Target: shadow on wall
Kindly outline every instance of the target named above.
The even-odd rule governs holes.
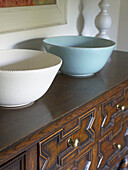
[[[80,0],[78,7],[79,13],[79,15],[77,19],[77,26],[76,24],[79,35],[83,35],[82,34],[84,27],[85,23],[83,13],[84,7],[83,0]]]
[[[20,42],[16,44],[11,48],[16,49],[28,49],[35,50],[44,51],[43,43],[43,39],[46,39],[44,38],[35,38],[37,39],[32,39]]]
[[[43,39],[46,39],[44,38],[38,38],[34,39],[31,39],[20,42],[16,44],[11,48],[16,49],[27,49],[36,50],[45,51],[44,47],[43,46]],[[84,27],[85,23],[83,13],[84,7],[83,0],[80,0],[79,3],[78,7],[79,13],[77,20],[76,25],[78,32],[79,35],[83,35],[82,34]]]
[[[31,39],[20,42],[16,44],[11,48],[16,49],[27,49],[36,50],[45,51],[44,47],[43,46],[43,39],[46,39],[44,38],[38,38],[34,39]],[[80,0],[79,3],[78,8],[79,14],[77,20],[76,25],[78,32],[79,35],[83,35],[82,34],[84,27],[85,23],[83,13],[84,7],[83,0]]]

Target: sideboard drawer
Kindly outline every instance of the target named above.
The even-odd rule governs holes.
[[[72,119],[68,118],[68,123],[59,125],[58,122],[59,129],[46,138],[39,142],[39,169],[43,169],[47,170],[52,169],[61,169],[70,168],[70,169],[74,168],[79,169],[79,165],[81,168],[83,163],[84,168],[86,166],[93,167],[101,169],[107,166],[109,167],[114,166],[115,160],[118,156],[122,157],[126,154],[127,150],[126,139],[127,123],[128,101],[128,88],[119,91],[114,95],[110,97],[106,100],[99,104],[95,107],[88,111],[82,110],[82,114],[76,118]],[[97,163],[95,166],[90,155],[94,155],[97,152]],[[117,149],[113,148],[114,142],[116,146],[118,144],[122,145],[121,149]],[[94,154],[94,144],[96,146],[98,145],[97,149]],[[85,164],[82,162],[87,162]],[[70,166],[67,165],[70,164]]]
[[[85,150],[95,142],[95,130],[97,127],[97,123],[96,125],[95,120],[97,113],[97,108],[94,108],[76,118],[63,126],[51,135],[43,140],[39,142],[39,165],[40,169],[57,169],[62,168],[65,166],[70,162],[74,161],[80,154],[83,154]]]
[[[101,129],[100,131],[101,135],[104,135],[110,131],[113,127],[117,126],[117,122],[119,122],[118,118],[119,119],[120,118],[121,120],[125,118],[126,116],[127,118],[128,110],[128,88],[125,88],[119,91],[114,95],[108,99],[103,102],[102,101],[101,108],[101,121],[102,121],[101,125]]]
[[[113,134],[113,131],[112,131],[108,134],[104,136],[101,140],[98,141],[98,152],[97,157],[98,155],[99,162],[97,166],[97,168],[101,169],[110,169],[116,165],[116,163],[124,157],[128,151],[128,121],[127,119],[123,122],[122,120],[121,125],[121,126],[118,132],[119,133]]]

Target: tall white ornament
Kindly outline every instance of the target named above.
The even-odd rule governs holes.
[[[99,33],[95,36],[101,38],[110,39],[110,38],[107,33],[107,32],[110,27],[112,22],[111,18],[108,13],[108,10],[110,6],[110,1],[108,0],[101,0],[99,4],[99,6],[101,10],[101,12],[96,16],[95,20],[95,24],[97,28],[99,31]]]

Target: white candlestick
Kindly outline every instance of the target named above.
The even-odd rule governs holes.
[[[108,13],[108,10],[110,6],[110,4],[109,0],[101,0],[100,4],[99,2],[99,7],[101,8],[101,12],[96,16],[95,23],[96,26],[99,31],[99,33],[95,36],[101,38],[109,39],[109,35],[108,37],[107,32],[110,27],[112,22],[111,18]]]

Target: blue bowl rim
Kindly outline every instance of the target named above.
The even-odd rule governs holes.
[[[82,49],[80,50],[84,49],[82,50],[88,49],[86,50],[98,49],[102,49],[111,47],[115,47],[116,43],[114,41],[107,39],[95,37],[89,36],[85,36],[71,35],[67,35],[63,36],[57,36],[45,38],[43,41],[43,43],[54,46],[55,47],[60,47],[74,49]],[[59,38],[60,37],[83,37],[87,38],[98,39],[99,41],[99,38],[102,42],[102,40],[111,42],[112,44],[113,45],[106,46],[102,47],[104,46],[100,47],[92,47],[88,48],[84,47],[86,48],[82,47],[72,47],[68,46],[70,47],[61,45],[55,45],[52,43],[47,42],[45,41],[51,39],[55,38]]]

